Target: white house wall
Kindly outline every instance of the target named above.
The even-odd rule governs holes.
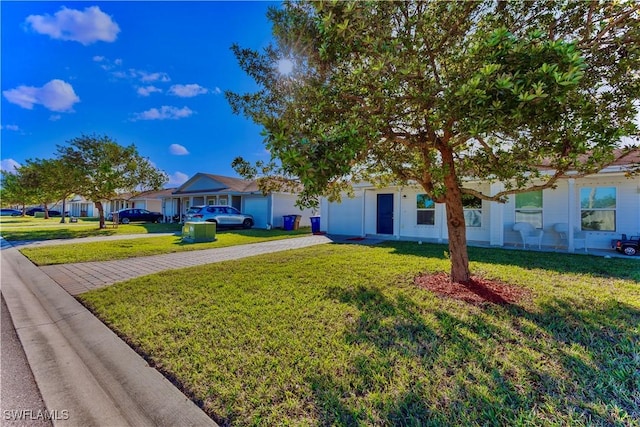
[[[323,199],[321,229],[333,234],[346,235],[377,235],[377,194],[393,194],[394,206],[394,222],[393,233],[385,237],[400,239],[423,239],[427,241],[447,241],[446,210],[443,204],[435,204],[435,225],[417,225],[416,196],[425,192],[416,187],[390,187],[385,189],[365,188],[358,188],[354,200],[344,197],[341,203],[329,203]],[[588,248],[609,249],[611,239],[618,237],[623,233],[630,235],[640,235],[640,178],[629,179],[619,174],[600,174],[584,178],[559,181],[557,188],[543,191],[543,226],[544,234],[542,246],[559,247],[562,243],[553,228],[556,223],[571,223],[576,231],[581,231],[580,189],[586,187],[616,187],[616,231],[586,231]],[[515,196],[511,195],[505,204],[494,202],[482,201],[481,227],[467,227],[467,241],[498,246],[522,244],[520,235],[512,230],[515,220]],[[502,189],[500,184],[479,184],[475,186],[484,193],[495,194]]]
[[[594,231],[587,232],[587,242],[589,247],[600,248],[609,248],[611,239],[619,237],[623,233],[630,235],[640,235],[640,178],[635,178],[631,179],[620,176],[607,179],[604,177],[597,179],[594,177],[588,177],[580,180],[576,180],[576,189],[578,196],[576,198],[577,222],[577,226],[580,227],[580,203],[579,196],[581,188],[598,186],[601,187],[616,187],[616,232]]]
[[[310,218],[313,214],[313,209],[301,209],[295,205],[297,200],[297,196],[293,194],[275,193],[272,196],[272,227],[283,227],[284,223],[283,215],[301,215],[299,226],[311,226]]]

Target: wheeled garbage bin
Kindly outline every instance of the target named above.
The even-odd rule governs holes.
[[[286,231],[292,231],[294,226],[295,216],[293,215],[284,215],[283,218],[283,229]]]
[[[320,233],[320,217],[318,216],[313,216],[311,218],[310,216],[311,223],[311,227],[313,235],[314,234]]]

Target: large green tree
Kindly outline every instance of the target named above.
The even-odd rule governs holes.
[[[271,163],[252,165],[239,157],[233,164],[242,175],[268,174],[273,178],[261,180],[264,189],[299,184],[304,186],[300,202],[307,205],[315,203],[319,195],[335,199],[353,183],[364,179],[379,184],[415,182],[436,202],[445,203],[453,281],[464,283],[470,279],[462,198],[464,194],[500,202],[513,193],[553,187],[572,170],[578,176],[592,173],[614,160],[613,153],[623,136],[638,137],[636,118],[640,91],[640,28],[637,2],[551,1],[406,2],[289,2],[267,13],[273,27],[274,43],[261,51],[232,46],[241,66],[260,86],[256,93],[226,95],[235,113],[243,113],[264,127],[266,145],[272,155]],[[465,177],[504,182],[504,191],[489,195],[465,186]],[[540,174],[542,164],[553,173]]]
[[[40,204],[44,209],[44,215],[45,219],[49,218],[48,208],[50,204],[57,201],[56,196],[52,190],[51,185],[54,181],[51,176],[51,171],[53,170],[55,162],[51,160],[35,159],[29,159],[22,166],[17,169],[17,173],[24,188],[28,189],[35,203]]]
[[[104,209],[102,202],[106,200],[113,200],[122,192],[133,193],[159,189],[166,183],[168,179],[165,173],[159,170],[146,158],[141,156],[134,145],[122,146],[107,136],[83,135],[69,141],[67,146],[58,146],[58,157],[69,167],[80,173],[74,186],[75,192],[94,202],[99,213],[100,223],[100,228],[105,228]]]
[[[12,172],[2,170],[1,173],[0,198],[2,206],[13,205],[17,205],[21,207],[23,217],[25,214],[26,205],[37,202],[31,188],[26,183],[22,176],[19,173],[19,169],[17,169]]]
[[[52,159],[28,159],[23,166],[17,169],[17,173],[21,181],[22,191],[28,191],[33,201],[43,206],[45,211],[45,218],[49,219],[48,206],[52,203],[62,202],[62,209],[61,222],[65,222],[65,213],[66,199],[76,192],[76,188],[83,173],[83,171],[58,158]]]

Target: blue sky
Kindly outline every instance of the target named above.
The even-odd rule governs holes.
[[[135,144],[140,153],[169,175],[169,186],[177,186],[198,172],[236,176],[230,164],[238,154],[249,160],[268,159],[258,127],[245,117],[233,115],[224,95],[225,89],[242,93],[256,90],[255,84],[239,67],[229,47],[234,43],[246,48],[261,49],[271,41],[271,27],[266,18],[267,8],[278,3],[241,1],[215,2],[196,1],[124,2],[24,2],[2,1],[0,5],[1,21],[1,151],[2,169],[8,170],[30,158],[52,158],[57,146],[83,134],[107,135],[122,145]]]

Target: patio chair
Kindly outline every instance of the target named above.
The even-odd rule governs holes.
[[[513,230],[519,232],[523,243],[523,248],[526,249],[527,245],[537,244],[539,250],[541,247],[541,243],[544,233],[543,229],[536,229],[529,223],[522,222],[514,223]]]
[[[587,236],[585,232],[574,229],[573,238],[574,244],[574,248],[578,249],[582,248],[586,252],[588,252],[587,247],[586,240]],[[554,231],[558,234],[558,238],[560,239],[561,243],[566,241],[566,246],[569,246],[568,238],[568,234],[569,228],[567,223],[556,223],[553,227]]]

